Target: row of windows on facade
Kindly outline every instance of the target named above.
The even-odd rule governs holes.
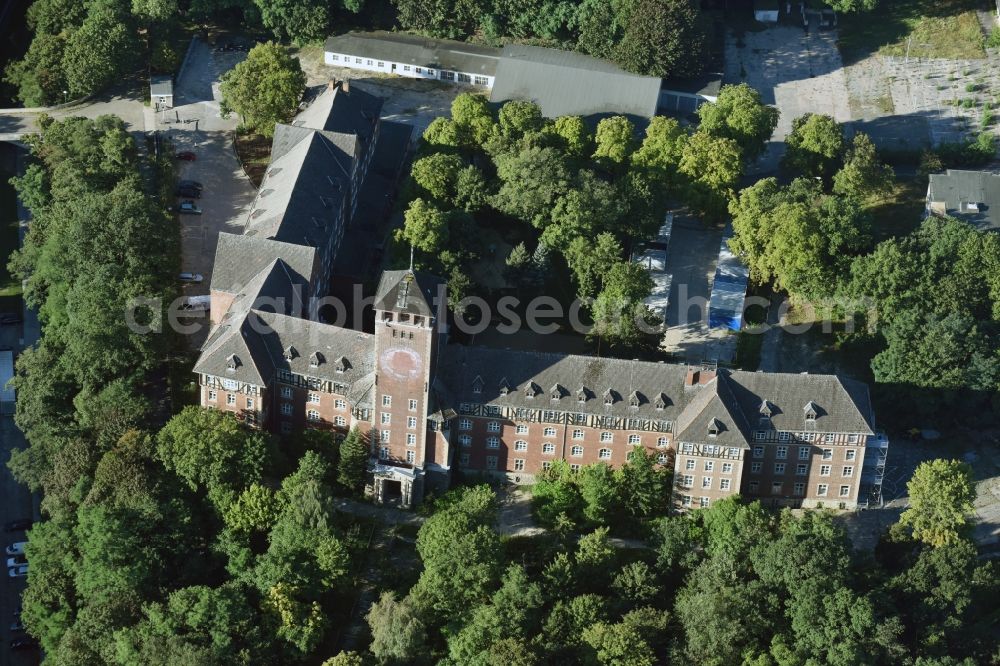
[[[815,441],[821,436],[826,443],[832,443],[835,439],[835,433],[802,432],[774,431],[761,431],[759,430],[754,432],[754,439],[758,441],[791,441],[793,435],[797,440],[804,441]],[[859,442],[860,438],[858,434],[848,434],[848,442],[854,444]]]
[[[498,469],[499,456],[486,456],[485,461],[485,466],[487,470],[494,470]],[[518,458],[513,460],[513,471],[525,471],[526,467],[526,460]],[[459,461],[462,466],[469,466],[471,458],[469,453],[465,452],[460,454]],[[666,464],[668,461],[666,454],[660,454],[658,457],[659,464]],[[576,472],[580,471],[582,465],[574,463],[569,465],[572,472]],[[542,461],[542,470],[549,470],[552,465],[552,461]]]
[[[392,456],[389,447],[381,447],[379,453],[380,451],[380,459],[385,460],[391,460]],[[415,451],[411,450],[407,450],[405,453],[405,459],[407,463],[411,464],[415,464]]]
[[[804,446],[798,448],[798,458],[801,460],[806,460],[810,458],[812,454],[812,448]],[[780,459],[784,459],[788,457],[789,450],[787,446],[778,446],[775,450],[775,458]],[[852,461],[856,460],[857,449],[844,449],[844,460],[848,461]],[[762,446],[753,446],[753,458],[763,458],[765,454],[765,448]],[[833,449],[829,448],[822,448],[821,453],[823,460],[833,460]]]
[[[686,474],[680,476],[678,480],[678,486],[682,488],[693,488],[695,484],[695,476]],[[714,485],[714,477],[708,476],[702,476],[700,488],[705,489],[712,489]],[[732,480],[727,478],[720,478],[719,483],[719,490],[730,490],[732,486]],[[773,494],[781,494],[785,482],[775,481],[771,484]],[[794,487],[794,494],[804,494],[805,482],[795,482]],[[842,497],[850,494],[850,485],[841,485],[839,490]],[[825,495],[829,484],[818,484],[817,494]],[[751,481],[747,483],[751,492],[756,492],[760,482]]]
[[[502,428],[500,421],[489,421],[486,428],[488,432],[500,432]],[[605,431],[600,433],[600,441],[606,443],[614,443],[614,433]],[[628,443],[634,445],[642,445],[642,438],[640,434],[633,433],[628,435]],[[471,430],[473,425],[471,419],[459,419],[459,430]],[[514,433],[525,435],[529,434],[529,426],[525,424],[516,424]],[[586,432],[582,429],[574,429],[571,434],[571,438],[575,440],[584,439]],[[558,434],[555,427],[545,427],[542,433],[544,437],[554,437]],[[657,438],[657,446],[662,448],[668,446],[668,437],[661,436]]]
[[[501,446],[501,441],[499,437],[491,436],[485,439],[485,445],[487,449],[499,449]],[[514,451],[525,452],[529,451],[529,443],[524,440],[515,440],[513,447]],[[555,455],[556,445],[551,442],[543,442],[541,446],[542,453],[548,455]],[[570,447],[570,455],[574,457],[582,457],[584,454],[584,446],[578,444]],[[472,436],[466,435],[460,435],[458,439],[459,444],[463,447],[471,447],[473,442]],[[613,454],[612,449],[606,448],[600,448],[598,454],[599,458],[604,459],[611,459]],[[660,461],[665,463],[669,456],[665,453],[662,453],[657,457],[663,460]]]
[[[796,476],[803,476],[808,474],[808,464],[797,464],[795,471]],[[774,466],[774,474],[782,475],[786,473],[786,464],[777,462]],[[841,476],[846,477],[853,477],[854,466],[843,466]],[[762,463],[756,462],[752,462],[750,468],[750,473],[760,473],[762,470]],[[832,467],[829,465],[820,465],[820,476],[830,476]]]
[[[612,428],[624,430],[655,430],[661,432],[670,432],[671,422],[666,420],[628,417],[624,418],[612,415],[594,415],[594,424],[589,423],[591,415],[587,413],[579,413],[551,410],[539,410],[522,407],[512,408],[513,419],[519,421],[532,421],[539,420],[544,422],[561,424],[567,422],[572,425],[587,425],[593,427]],[[504,408],[498,405],[481,404],[477,403],[459,403],[459,414],[476,414],[477,406],[482,412],[481,416],[492,417],[498,417],[502,416]],[[541,418],[536,418],[536,414],[541,414]]]
[[[470,75],[441,69],[440,76],[441,80],[456,81],[463,83],[473,83],[484,86],[488,84],[488,77],[477,75]],[[417,74],[421,74],[425,73],[431,76],[435,76],[435,72],[434,68],[412,67],[409,65],[402,65],[402,71],[407,72],[412,71]],[[385,61],[376,61],[354,57],[354,64],[364,64],[367,66],[376,66],[379,68],[385,68]],[[331,60],[336,62],[340,60],[340,54],[331,54]],[[344,62],[350,65],[351,56],[344,56]]]
[[[387,443],[391,441],[391,431],[387,429],[383,429],[378,431],[373,431],[373,435],[380,443]],[[417,437],[415,433],[406,433],[406,446],[415,446],[417,442]]]
[[[237,402],[237,396],[233,393],[226,393],[226,404],[229,406],[235,406]],[[245,397],[245,408],[251,410],[255,409],[255,399],[251,397]],[[208,390],[208,399],[213,402],[218,400],[217,391],[213,390]]]

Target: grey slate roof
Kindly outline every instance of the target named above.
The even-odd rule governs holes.
[[[978,228],[985,230],[993,230],[1000,229],[1000,174],[992,172],[948,169],[945,174],[930,174],[927,199],[929,203],[943,202],[946,210],[940,211],[966,221]],[[969,210],[966,204],[977,204],[978,210]]]
[[[380,32],[363,33],[353,32],[328,38],[325,43],[325,51],[378,60],[396,62],[418,66],[492,76],[496,71],[500,53],[499,49],[453,41],[433,39],[400,33]]]
[[[283,151],[269,166],[247,219],[245,233],[290,243],[315,246],[324,246],[333,230],[340,210],[349,192],[353,155],[348,155],[338,143],[336,136],[331,137],[325,132],[312,131],[301,135],[299,140]],[[283,141],[286,137],[285,130],[277,130],[276,137]],[[301,128],[292,128],[288,133],[298,135]]]
[[[385,310],[427,316],[436,316],[436,308],[442,304],[438,302],[439,287],[445,284],[441,279],[427,274],[414,272],[409,270],[384,271],[376,292],[373,308],[377,310]]]
[[[316,259],[316,251],[312,247],[281,242],[257,237],[231,234],[223,232],[219,234],[210,289],[231,293],[239,293],[248,282],[276,259],[281,260],[292,275],[295,283],[308,283],[312,275]]]
[[[150,90],[151,96],[172,96],[173,92],[173,81],[171,76],[167,75],[153,75],[150,80]]]
[[[358,136],[364,144],[371,138],[374,122],[379,116],[383,103],[382,99],[351,86],[346,92],[341,86],[331,86],[324,89],[296,118],[292,124],[314,129]]]
[[[707,441],[721,446],[747,448],[752,437],[750,427],[744,414],[736,400],[730,387],[730,382],[725,375],[720,375],[704,386],[689,390],[694,392],[694,397],[685,407],[674,428],[675,436],[682,441]],[[710,427],[716,433],[713,437],[709,437]]]
[[[577,115],[587,117],[614,115],[625,115],[647,120],[655,114],[659,100],[660,78],[631,74],[610,62],[573,52],[523,45],[507,45],[503,49],[491,95],[491,102],[502,102],[513,99],[526,99],[538,103],[544,116]]]

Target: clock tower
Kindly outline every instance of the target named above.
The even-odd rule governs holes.
[[[375,297],[375,375],[372,438],[372,464],[376,500],[393,501],[397,496],[404,507],[419,502],[423,494],[425,468],[428,457],[428,426],[427,419],[429,398],[434,378],[434,370],[446,313],[445,283],[440,279],[408,270],[384,272]]]

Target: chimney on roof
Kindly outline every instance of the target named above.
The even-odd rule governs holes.
[[[714,379],[716,375],[716,370],[710,368],[696,367],[688,367],[684,384],[685,388],[691,388],[705,385]]]

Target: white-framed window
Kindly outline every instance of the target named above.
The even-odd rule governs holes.
[[[727,450],[729,451],[729,456],[735,458],[739,458],[740,456],[740,449],[735,447],[731,447]]]
[[[496,421],[491,421],[487,423],[487,432],[500,432],[501,428],[500,422]]]
[[[528,425],[524,424],[517,424],[515,427],[516,434],[527,434],[529,430]]]
[[[460,464],[463,466],[468,466],[470,462],[470,455],[467,451],[460,454]]]
[[[524,471],[525,467],[525,459],[514,459],[514,471]]]
[[[457,78],[458,82],[465,83],[471,83],[471,75],[462,73],[458,73]]]
[[[384,62],[382,61],[378,61],[377,64],[377,66],[381,68],[384,67]]]
[[[307,397],[307,402],[313,404],[320,404],[320,397],[319,393],[315,392],[308,392]]]
[[[334,418],[334,422],[336,426],[343,427],[347,425],[346,417],[338,415]]]
[[[486,438],[486,447],[492,449],[496,449],[500,447],[500,438],[493,436]]]
[[[435,70],[431,68],[429,68],[428,67],[427,72],[429,75],[433,75],[435,74]]]
[[[631,445],[637,445],[641,444],[641,436],[637,434],[630,434],[628,437],[628,443]]]
[[[733,471],[733,464],[725,461],[722,465],[722,473],[727,474],[731,474]]]
[[[407,433],[406,438],[406,442],[407,446],[416,446],[416,434],[412,433]]]
[[[407,450],[406,453],[406,462],[411,464],[414,463],[415,459],[415,451],[411,450]]]
[[[339,61],[340,57],[338,54],[332,54],[331,56],[331,60],[334,61]]]
[[[846,497],[850,495],[850,491],[851,487],[848,485],[841,485],[839,489],[839,497]]]
[[[411,66],[409,65],[403,65],[403,71],[407,72],[411,71]]]
[[[774,473],[777,474],[784,474],[785,472],[785,463],[775,463],[774,468]]]
[[[380,441],[383,443],[389,443],[391,436],[391,430],[385,429],[380,431]]]
[[[805,484],[801,482],[798,482],[793,485],[793,495],[803,495],[805,488]]]
[[[555,450],[554,444],[550,443],[544,443],[542,447],[542,453],[549,455],[554,454]]]
[[[235,394],[229,393],[227,395],[227,400],[226,398],[227,405],[235,405],[236,401],[236,397]]]
[[[832,460],[833,456],[833,450],[825,447],[822,451],[822,460]]]
[[[546,427],[543,431],[543,437],[556,437],[556,429],[552,427]]]
[[[459,444],[464,447],[471,446],[472,442],[471,436],[467,435],[459,435]]]
[[[692,506],[692,496],[688,495],[683,495],[682,498],[682,505],[686,507],[688,507]]]
[[[657,460],[658,464],[664,465],[668,463],[669,457],[666,453],[661,453],[657,455]]]
[[[497,470],[498,457],[496,456],[486,456],[486,469],[491,470]]]
[[[572,463],[570,466],[571,471],[575,473],[579,472],[581,468],[581,465],[577,463]]]
[[[382,406],[386,407],[390,407],[391,406],[392,398],[390,395],[383,395],[382,398]]]
[[[657,445],[656,443],[657,448],[664,448],[668,446],[668,439],[665,437],[659,437],[657,440]]]
[[[751,465],[751,470],[750,468],[751,473],[761,473],[762,463],[758,462],[752,462]]]
[[[830,433],[824,435],[824,440],[826,443],[830,443],[834,442],[834,434]]]
[[[607,460],[611,459],[612,455],[612,451],[609,449],[603,448],[599,450],[599,458],[603,460]]]
[[[714,471],[714,461],[708,460],[707,459],[704,463],[704,471],[708,471],[709,472]]]
[[[700,497],[699,503],[699,507],[702,508],[706,508],[710,506],[710,498],[706,497],[702,496],[704,497]]]
[[[217,391],[213,390],[209,390],[208,393],[208,399],[211,401],[216,401],[217,399]]]
[[[724,490],[727,491],[731,489],[731,479],[720,479],[720,490]]]
[[[753,451],[753,456],[756,458],[760,458],[764,456],[764,446],[754,446]]]
[[[572,439],[577,440],[582,440],[584,437],[584,431],[581,429],[574,429],[572,433]]]
[[[829,465],[821,465],[820,470],[820,475],[823,476],[830,476],[831,470],[831,466]]]
[[[379,451],[380,459],[390,459],[390,447],[380,447]]]
[[[314,409],[307,410],[307,419],[310,421],[318,421],[320,418],[320,412]]]
[[[290,387],[282,386],[280,390],[280,397],[283,399],[291,399],[293,396],[293,389]]]
[[[605,443],[613,441],[613,433],[605,431],[601,433],[600,438],[600,442]]]
[[[767,434],[763,431],[755,431],[754,434],[754,439],[758,441],[764,440]]]
[[[693,444],[684,442],[681,445],[681,453],[693,453]]]
[[[817,484],[817,496],[826,496],[828,491],[828,484]]]
[[[382,425],[387,425],[391,423],[391,413],[387,412],[382,412],[381,415],[380,421]]]
[[[472,420],[464,418],[459,420],[459,430],[471,430],[472,426]]]
[[[757,494],[759,487],[759,481],[748,481],[748,494]]]
[[[692,488],[694,480],[693,482],[694,477],[691,475],[682,475],[680,481],[681,487],[688,488]]]
[[[771,489],[771,494],[778,495],[783,494],[783,482],[772,482]]]
[[[842,477],[852,477],[854,468],[853,466],[844,466],[842,469]]]
[[[411,411],[416,411],[418,406],[418,401],[415,399],[409,399],[408,402],[408,410]]]
[[[407,417],[407,427],[412,429],[417,427],[417,418],[415,417],[409,416],[411,417]]]
[[[804,464],[797,464],[796,467],[796,475],[807,475],[808,465]]]
[[[798,458],[801,460],[808,460],[810,456],[810,448],[806,446],[799,446],[798,449]]]
[[[790,439],[790,433],[788,432],[779,432],[778,435],[778,440],[781,441],[789,441]]]
[[[848,442],[852,444],[854,444],[858,443],[859,439],[859,435],[857,434],[850,434],[848,437]]]
[[[373,63],[373,61],[369,59],[366,59],[366,65],[371,66]]]
[[[521,440],[517,440],[514,444],[515,451],[527,451],[528,447],[527,441]]]
[[[485,86],[488,85],[488,78],[484,76],[477,75],[473,77],[475,85]]]
[[[546,471],[552,468],[552,461],[543,461],[542,464],[542,469]]]
[[[708,489],[712,488],[713,477],[707,476],[703,476],[701,486],[702,489]]]
[[[717,445],[711,444],[707,444],[703,446],[703,452],[707,455],[714,455],[721,452],[721,447]]]
[[[574,445],[571,449],[571,456],[576,457],[581,457],[583,454],[583,447],[579,445]]]
[[[360,58],[355,58],[355,62],[356,64],[360,64],[362,63],[362,59]]]
[[[783,459],[787,458],[788,446],[777,446],[776,449],[776,459]]]
[[[341,410],[346,409],[347,405],[345,400],[341,399],[337,399],[334,404],[335,408],[339,410]]]
[[[845,449],[845,461],[856,461],[856,449]]]
[[[442,70],[440,76],[442,80],[454,81],[455,77],[455,73],[451,71]]]
[[[293,412],[293,408],[292,404],[288,403],[281,403],[280,410],[281,414],[286,415],[291,415]]]
[[[693,459],[688,459],[685,463],[685,469],[688,470],[694,470],[696,467],[696,461]]]

